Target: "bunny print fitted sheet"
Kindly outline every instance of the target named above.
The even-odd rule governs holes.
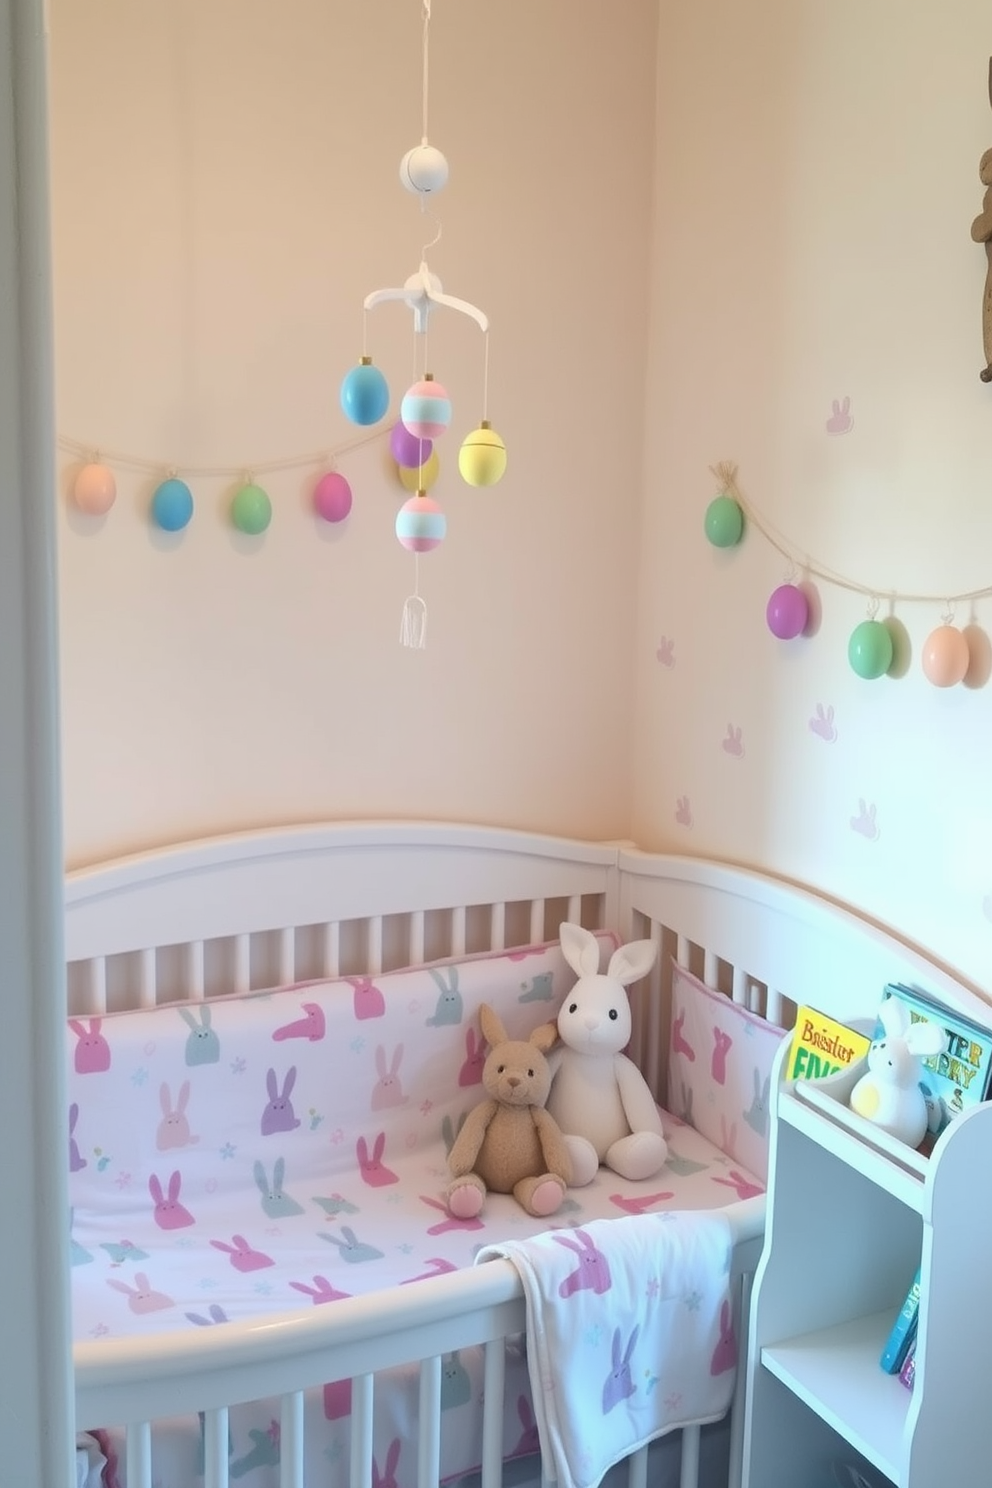
[[[477,1014],[483,1000],[495,1007],[512,1038],[554,1018],[573,977],[555,944],[367,978],[342,978],[272,991],[68,1022],[67,1039],[73,1319],[76,1338],[96,1339],[203,1327],[316,1305],[469,1266],[482,1246],[601,1218],[673,1208],[710,1209],[763,1190],[760,1183],[689,1126],[665,1116],[670,1160],[653,1180],[632,1184],[603,1169],[589,1187],[571,1191],[551,1222],[530,1219],[509,1196],[490,1195],[478,1219],[454,1220],[445,1209],[446,1155],[462,1118],[480,1100],[484,1048]],[[475,1466],[478,1454],[477,1393],[468,1361],[445,1360],[443,1463],[446,1476]],[[257,1488],[278,1459],[277,1416],[260,1405],[252,1416],[232,1415],[232,1460]],[[349,1385],[330,1382],[306,1407],[313,1412],[324,1465],[342,1452],[342,1483],[346,1480]],[[416,1416],[414,1369],[393,1403],[376,1404],[379,1467]],[[507,1452],[535,1449],[523,1361],[507,1392]],[[189,1443],[174,1482],[189,1481]]]

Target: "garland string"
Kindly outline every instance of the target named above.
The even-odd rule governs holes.
[[[259,462],[246,462],[236,465],[200,465],[164,460],[154,460],[112,450],[65,436],[57,436],[58,447],[87,461],[112,465],[154,475],[181,473],[193,477],[239,477],[247,473],[269,474],[285,470],[331,464],[341,455],[382,439],[383,427],[377,427],[374,431],[364,433],[331,448],[326,447],[313,453]]]
[[[807,557],[800,556],[800,551],[768,521],[742,492],[737,479],[737,466],[731,462],[721,462],[709,468],[722,489],[739,504],[747,519],[762,535],[769,544],[789,562],[807,574],[876,602],[882,596],[892,603],[901,602],[953,605],[992,596],[992,585],[956,593],[935,594],[904,592],[869,586],[836,571]]]

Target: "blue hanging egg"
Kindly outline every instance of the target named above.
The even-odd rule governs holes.
[[[190,521],[193,513],[193,499],[190,489],[184,481],[174,477],[165,480],[157,487],[152,497],[151,516],[154,523],[163,530],[171,532],[182,530]]]
[[[346,415],[353,423],[364,426],[372,425],[380,420],[386,412],[389,404],[389,392],[387,383],[381,371],[373,365],[370,357],[363,356],[359,364],[351,369],[343,380],[340,392],[341,407]]]

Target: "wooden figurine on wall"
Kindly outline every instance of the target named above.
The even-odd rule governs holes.
[[[973,221],[971,232],[973,241],[984,244],[988,263],[986,277],[982,313],[983,345],[986,365],[980,374],[981,381],[992,382],[992,149],[988,149],[982,155],[979,168],[980,181],[986,186],[981,214]],[[989,98],[992,106],[992,58],[989,60]]]

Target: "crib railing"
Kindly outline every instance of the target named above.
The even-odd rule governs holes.
[[[742,945],[740,960],[710,942],[703,921],[656,868],[661,859],[630,857],[631,873],[622,872],[623,849],[473,829],[410,827],[397,831],[357,826],[228,839],[70,877],[67,912],[70,1012],[91,1015],[339,975],[372,975],[400,966],[555,939],[563,919],[655,939],[661,953],[647,989],[633,990],[634,1028],[630,1050],[659,1101],[665,1092],[672,958],[736,1000],[781,1022],[792,1006],[762,977],[763,958]],[[486,1346],[481,1488],[501,1483],[505,1338],[525,1331],[524,1306],[515,1269],[505,1260],[494,1263],[372,1296],[342,1299],[329,1308],[140,1341],[81,1343],[75,1349],[78,1425],[126,1425],[128,1488],[153,1488],[152,1423],[169,1416],[202,1412],[206,1488],[228,1488],[228,1411],[238,1403],[280,1397],[280,1488],[303,1488],[303,1391],[340,1379],[352,1379],[351,1488],[372,1486],[372,1414],[376,1375],[396,1364],[420,1364],[419,1486],[433,1488],[438,1479],[441,1356],[473,1343]],[[751,1276],[760,1250],[765,1204],[760,1198],[734,1206],[737,1337],[743,1342]],[[731,1415],[731,1486],[739,1482],[745,1367],[742,1358]],[[681,1484],[696,1488],[699,1454],[699,1431],[683,1431]],[[631,1459],[631,1488],[645,1488],[646,1456]]]
[[[419,1364],[418,1488],[435,1488],[439,1479],[442,1357],[475,1344],[485,1346],[481,1488],[501,1488],[503,1467],[502,1433],[506,1339],[525,1331],[525,1314],[518,1276],[510,1261],[496,1259],[483,1266],[370,1295],[342,1299],[327,1310],[296,1312],[257,1323],[232,1323],[207,1331],[76,1345],[76,1418],[80,1428],[115,1422],[125,1426],[127,1488],[153,1488],[152,1429],[155,1420],[197,1412],[203,1416],[205,1488],[229,1488],[228,1412],[237,1403],[272,1397],[280,1399],[280,1488],[304,1488],[303,1398],[306,1390],[343,1378],[352,1381],[350,1488],[373,1488],[372,1420],[377,1374],[400,1365]],[[733,1279],[738,1300],[756,1263],[764,1223],[764,1200],[752,1198],[729,1210],[735,1243]],[[682,1432],[682,1488],[696,1488],[699,1450],[699,1427]],[[630,1488],[644,1488],[647,1456],[645,1448],[630,1459]]]

